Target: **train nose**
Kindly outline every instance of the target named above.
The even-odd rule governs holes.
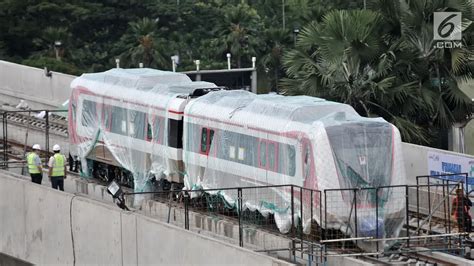
[[[358,237],[364,237],[383,238],[384,232],[384,220],[381,218],[376,219],[376,217],[371,216],[367,216],[365,217],[361,217],[357,219],[358,221],[358,231],[357,233]]]

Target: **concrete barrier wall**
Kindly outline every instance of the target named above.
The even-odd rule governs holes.
[[[412,185],[416,185],[416,176],[425,175],[429,175],[428,166],[428,152],[431,151],[450,155],[461,156],[474,160],[474,156],[466,154],[462,154],[454,152],[437,149],[429,147],[411,144],[407,143],[403,143],[403,152],[404,156],[405,166],[407,177],[407,184]]]
[[[45,76],[44,70],[0,60],[0,91],[3,95],[2,101],[12,103],[18,103],[20,99],[26,100],[31,108],[36,109],[50,109],[58,106],[68,99],[71,91],[70,86],[71,81],[75,78],[75,76],[64,74],[57,72],[53,72],[51,77]]]
[[[84,197],[53,190],[44,186],[37,185],[23,179],[13,178],[9,172],[0,171],[0,252],[37,264],[82,265],[86,264],[103,265],[186,264],[207,264],[276,265],[291,265],[285,262],[175,227],[136,213],[122,211],[114,205],[95,201]]]

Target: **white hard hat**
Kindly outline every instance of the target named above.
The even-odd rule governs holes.
[[[56,143],[53,147],[53,151],[60,151],[60,146],[57,144]]]
[[[41,148],[39,144],[34,144],[32,147],[33,150],[41,150]]]

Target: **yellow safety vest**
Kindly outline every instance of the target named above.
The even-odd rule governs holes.
[[[65,157],[61,154],[58,153],[53,155],[54,159],[55,159],[54,164],[52,171],[52,176],[54,177],[65,176],[64,167],[65,163],[64,158]]]
[[[39,174],[40,172],[38,167],[35,162],[35,159],[37,155],[33,152],[30,152],[27,157],[28,170],[30,174]]]

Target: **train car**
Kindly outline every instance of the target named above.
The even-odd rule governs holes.
[[[71,147],[71,154],[79,157],[82,162],[82,170],[86,176],[93,176],[109,180],[114,178],[138,191],[150,189],[150,180],[166,180],[174,184],[183,184],[184,167],[182,161],[182,138],[183,112],[186,104],[197,90],[218,88],[213,84],[206,82],[193,82],[185,74],[148,69],[113,69],[102,73],[84,74],[73,81],[71,85],[72,89],[69,108],[69,135]]]
[[[397,237],[405,218],[405,207],[392,190],[353,190],[359,188],[404,185],[405,181],[400,135],[396,127],[380,118],[363,118],[349,105],[303,96],[257,95],[244,91],[227,91],[206,82],[193,82],[184,74],[147,69],[114,69],[103,73],[85,74],[73,81],[69,110],[69,133],[72,153],[82,159],[84,173],[117,179],[134,187],[135,191],[151,190],[150,181],[165,180],[174,184],[182,184],[188,189],[288,185],[295,185],[304,189],[291,191],[288,186],[283,186],[264,189],[244,190],[244,208],[258,211],[266,217],[271,212],[280,231],[286,234],[291,228],[291,219],[300,220],[305,232],[310,232],[313,220],[326,230],[340,230],[344,235],[376,237]],[[323,208],[291,216],[289,210],[291,198],[297,209]],[[220,191],[229,205],[235,204],[237,196],[234,191]],[[310,191],[324,193],[324,197],[310,197]],[[359,240],[358,245],[367,250],[371,249]],[[357,207],[358,216],[354,219],[354,207]]]
[[[184,114],[184,160],[187,173],[184,184],[188,188],[217,188],[280,185],[292,184],[317,191],[327,190],[327,203],[321,202],[319,197],[309,198],[306,193],[301,203],[295,191],[294,204],[303,205],[306,210],[311,206],[325,206],[324,218],[317,209],[312,217],[302,217],[305,232],[310,232],[311,219],[327,229],[338,229],[349,235],[365,236],[374,237],[377,230],[380,236],[397,237],[404,221],[405,205],[395,199],[394,191],[380,190],[376,198],[370,191],[358,191],[354,202],[354,191],[338,189],[389,186],[405,184],[400,135],[396,127],[380,118],[366,118],[359,116],[351,106],[306,96],[255,95],[245,91],[226,91],[209,94],[187,104]],[[260,195],[258,190],[246,190],[250,195],[243,195],[245,207],[275,214],[275,221],[281,232],[290,231],[291,219],[289,208],[291,194],[288,187],[260,190]],[[238,195],[230,195],[228,191],[220,191],[229,202],[235,203]],[[355,205],[359,213],[356,221],[352,212]],[[378,210],[383,210],[376,216],[376,199],[379,203]]]

